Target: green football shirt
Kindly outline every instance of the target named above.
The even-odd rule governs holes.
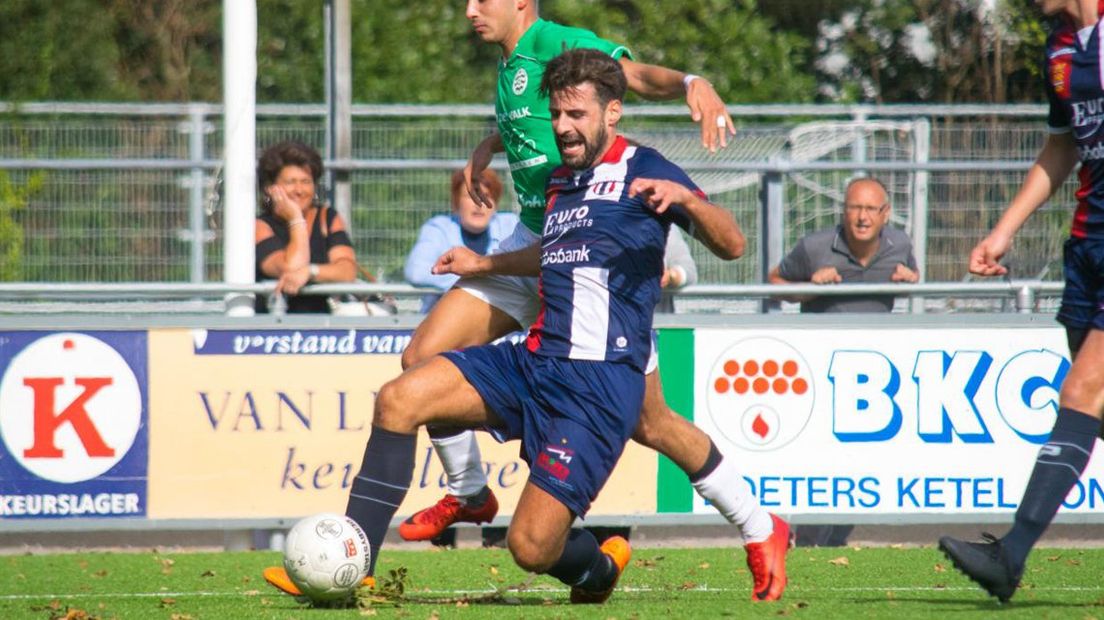
[[[568,48],[593,48],[607,53],[614,58],[633,57],[627,47],[603,40],[590,31],[569,27],[538,19],[524,34],[510,57],[499,62],[495,111],[498,129],[501,136],[521,209],[520,221],[539,236],[542,230],[545,205],[545,188],[550,173],[562,163],[554,138],[549,111],[549,99],[540,93],[539,86],[547,63]]]

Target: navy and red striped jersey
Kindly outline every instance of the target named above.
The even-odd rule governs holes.
[[[644,371],[651,347],[650,334],[654,309],[659,297],[666,238],[671,222],[690,230],[690,220],[682,206],[674,205],[662,214],[656,214],[639,196],[630,198],[627,191],[635,178],[664,179],[681,183],[704,198],[703,194],[683,170],[651,148],[631,145],[620,135],[596,166],[581,172],[562,166],[554,171],[548,181],[546,211],[542,235],[541,270],[539,285],[541,308],[527,338],[527,349],[536,354],[563,358],[628,363]]]
[[[1047,94],[1049,102],[1048,127],[1052,133],[1072,133],[1080,157],[1079,187],[1076,193],[1077,204],[1071,228],[1071,236],[1078,238],[1104,238],[1104,72],[1104,47],[1101,40],[1101,20],[1095,26],[1081,29],[1069,19],[1061,19],[1049,36],[1046,51]]]

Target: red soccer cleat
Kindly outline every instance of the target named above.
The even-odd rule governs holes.
[[[608,589],[598,592],[593,592],[577,587],[571,587],[570,600],[571,604],[600,604],[609,599],[631,558],[631,546],[626,538],[615,536],[604,541],[599,550],[612,559],[617,568],[617,574],[613,582]]]
[[[266,581],[284,593],[294,596],[302,596],[301,592],[291,579],[283,567],[274,566],[263,569],[263,576]],[[366,576],[361,585],[366,587],[375,588],[375,578],[372,576]]]
[[[791,546],[790,528],[787,522],[772,513],[773,531],[768,540],[757,543],[748,543],[745,547],[747,554],[747,565],[753,577],[752,601],[771,601],[781,599],[787,583],[785,564],[786,555]]]
[[[402,539],[409,541],[431,540],[441,535],[448,527],[458,522],[485,523],[493,520],[498,510],[498,502],[493,492],[489,492],[487,499],[481,506],[473,507],[463,505],[455,496],[447,494],[433,506],[415,513],[401,523],[398,530]]]

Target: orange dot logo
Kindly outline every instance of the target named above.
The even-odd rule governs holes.
[[[763,374],[768,377],[773,377],[778,374],[779,369],[779,365],[774,359],[769,359],[763,363],[762,368]]]
[[[723,349],[712,365],[709,381],[712,388],[706,392],[706,407],[715,428],[735,445],[751,450],[774,450],[792,441],[803,431],[811,417],[815,394],[811,369],[798,350],[784,341],[769,337],[753,337],[736,342]]]

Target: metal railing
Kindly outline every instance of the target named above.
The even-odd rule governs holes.
[[[1042,140],[1043,105],[734,105],[729,108],[741,125],[737,141],[721,154],[706,156],[682,105],[629,105],[625,124],[630,134],[654,143],[737,216],[750,240],[747,259],[723,264],[698,247],[694,250],[704,284],[761,283],[765,273],[801,235],[835,222],[842,185],[852,173],[874,173],[888,182],[895,206],[893,222],[911,232],[924,280],[953,281],[964,276],[964,255],[1007,201]],[[9,117],[0,119],[0,183],[28,189],[24,206],[9,215],[25,232],[24,259],[6,277],[0,254],[0,279],[31,281],[204,282],[221,279],[221,244],[218,240],[221,105],[209,104],[81,104],[49,103],[0,104]],[[359,261],[381,280],[401,278],[402,261],[424,219],[448,209],[447,172],[462,166],[472,146],[491,126],[493,110],[487,105],[354,105],[354,158],[327,161],[329,169],[353,174],[352,232]],[[1053,279],[1068,216],[1060,207],[1043,209],[1021,233],[1017,277]],[[324,104],[258,106],[258,146],[292,136],[316,142],[323,135]],[[807,126],[842,121],[840,132],[823,131],[810,154],[801,155],[793,140],[810,138]],[[1069,186],[1056,197],[1057,204],[1073,200]],[[855,122],[871,129],[856,133]]]
[[[797,297],[836,297],[891,296],[912,298],[931,297],[1006,299],[1014,301],[1016,311],[1022,313],[1036,312],[1040,298],[1061,296],[1063,283],[1037,280],[1001,280],[988,282],[895,284],[852,284],[832,286],[810,284],[694,285],[682,288],[673,294],[681,298],[770,299]],[[0,283],[0,301],[28,302],[43,301],[63,301],[76,302],[128,300],[138,302],[145,300],[216,300],[239,294],[270,295],[275,291],[275,281],[244,285],[217,283]],[[440,291],[403,284],[359,283],[342,284],[316,284],[303,287],[302,294],[331,295],[416,297]],[[142,307],[137,305],[131,311],[142,312]]]

